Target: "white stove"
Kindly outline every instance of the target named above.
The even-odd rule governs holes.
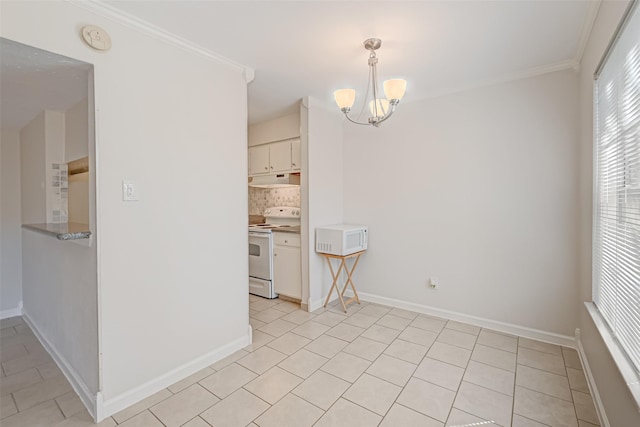
[[[249,225],[249,293],[267,298],[275,298],[279,295],[275,293],[273,283],[273,242],[272,231],[274,230],[300,226],[300,208],[292,207],[272,207],[265,210],[264,214],[266,222],[261,224],[257,224]]]
[[[249,232],[259,232],[270,233],[273,229],[293,227],[300,225],[300,208],[292,207],[274,207],[270,208],[267,208],[264,213],[266,223],[255,224],[249,225]]]

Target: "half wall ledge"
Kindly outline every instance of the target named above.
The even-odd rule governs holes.
[[[34,231],[53,236],[60,240],[72,240],[89,239],[91,235],[88,224],[74,223],[41,223],[39,224],[23,224],[21,227]]]

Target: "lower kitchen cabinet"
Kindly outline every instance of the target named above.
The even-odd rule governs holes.
[[[274,247],[273,254],[274,284],[275,292],[296,299],[301,299],[301,255],[300,234],[281,232],[274,232]]]

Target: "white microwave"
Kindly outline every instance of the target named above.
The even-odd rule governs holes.
[[[368,226],[343,224],[341,225],[333,225],[316,228],[316,252],[343,256],[366,250],[368,246]]]

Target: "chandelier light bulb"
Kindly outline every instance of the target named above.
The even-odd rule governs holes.
[[[336,102],[338,106],[341,110],[345,109],[349,109],[353,106],[355,99],[356,94],[355,90],[351,89],[341,89],[334,92],[334,97]]]
[[[383,117],[387,114],[389,110],[390,102],[386,99],[377,99],[377,110],[376,105],[373,100],[369,102],[369,107],[373,117]]]
[[[389,79],[391,80],[386,80],[383,84],[385,96],[386,96],[388,100],[401,100],[405,94],[406,88],[406,80],[402,79]]]

